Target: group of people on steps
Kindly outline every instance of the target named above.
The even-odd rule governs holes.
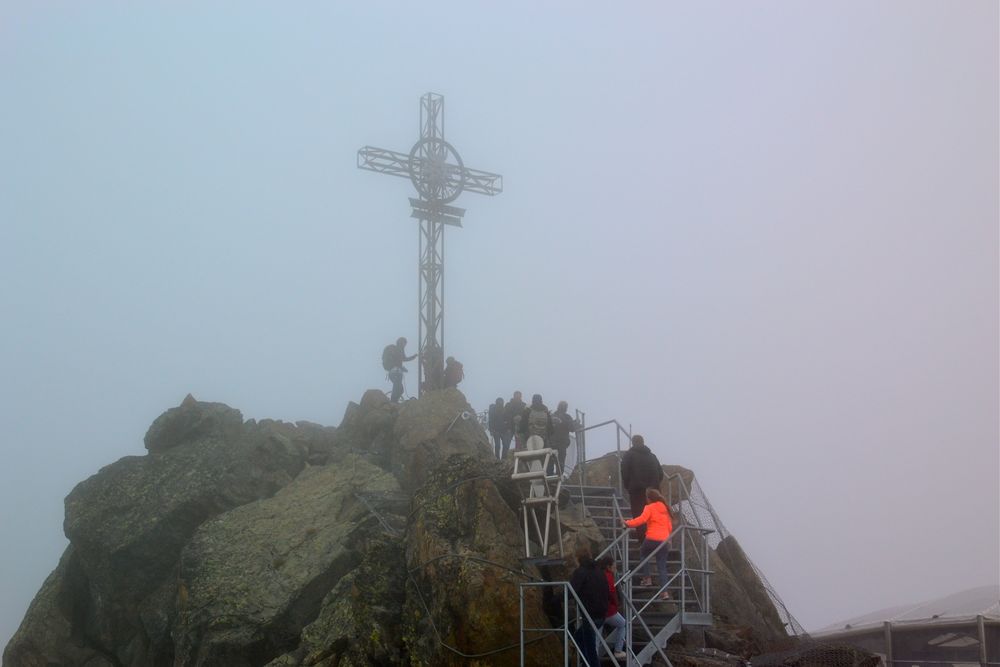
[[[629,494],[632,518],[624,521],[624,528],[635,529],[640,542],[640,561],[654,552],[659,588],[663,588],[668,582],[667,562],[668,546],[656,550],[669,539],[673,528],[672,514],[668,502],[658,489],[663,478],[662,468],[656,456],[645,444],[641,435],[634,435],[630,448],[622,457],[621,465],[623,486]],[[585,547],[576,552],[577,567],[571,576],[570,584],[582,604],[581,615],[585,614],[593,624],[583,617],[573,633],[584,664],[593,667],[600,666],[598,651],[599,640],[594,631],[602,632],[606,627],[612,631],[607,640],[616,660],[625,660],[626,621],[620,610],[620,600],[615,584],[615,560],[609,555],[595,561],[589,549]],[[638,585],[652,587],[652,563],[648,563]],[[669,591],[664,588],[658,595],[660,600],[670,599]]]
[[[673,525],[669,504],[659,490],[664,472],[656,455],[646,446],[642,435],[633,435],[630,448],[621,459],[622,486],[628,494],[632,518],[624,521],[624,528],[635,530],[640,543],[640,561],[654,553],[660,591],[657,596],[663,600],[669,599],[667,559],[668,548],[658,548],[671,537]],[[616,659],[625,660],[626,621],[620,610],[614,559],[607,555],[595,561],[589,549],[585,547],[576,552],[577,567],[570,578],[570,584],[582,604],[581,614],[585,616],[573,632],[583,663],[590,667],[599,667],[598,651],[599,639],[594,631],[602,632],[605,627],[612,631],[607,640]],[[540,394],[534,394],[530,405],[526,405],[519,390],[506,403],[500,397],[489,407],[487,421],[497,459],[506,458],[513,439],[515,451],[528,447],[529,438],[541,438],[541,446],[556,449],[560,472],[564,465],[571,434],[580,428],[575,418],[569,415],[567,401],[560,401],[555,412],[551,412],[544,403]],[[390,400],[397,403],[404,394],[403,378],[407,370],[404,364],[417,358],[417,354],[406,356],[406,339],[401,337],[383,349],[382,363],[392,387]],[[450,356],[442,367],[439,354],[437,359],[423,359],[426,388],[453,388],[465,378],[462,364]],[[652,588],[652,563],[648,563],[638,585]]]

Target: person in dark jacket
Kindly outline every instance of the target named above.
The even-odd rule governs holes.
[[[515,443],[515,450],[523,449],[524,444],[519,433],[519,427],[525,405],[520,391],[515,391],[512,397],[506,404],[504,413],[506,429],[516,438]]]
[[[590,667],[600,667],[600,662],[597,651],[597,639],[594,627],[599,631],[604,621],[609,603],[609,590],[605,574],[593,559],[589,548],[583,547],[576,552],[578,566],[570,578],[570,584],[584,608],[579,611],[582,617],[579,624],[573,634],[574,639],[579,648],[584,664]],[[593,621],[593,628],[586,617]]]
[[[504,403],[503,399],[498,396],[495,403],[489,406],[487,423],[490,434],[494,442],[495,455],[498,460],[502,460],[506,455],[509,447],[510,439],[510,435],[504,438],[505,432]]]
[[[565,401],[559,401],[556,412],[551,415],[553,427],[550,446],[557,450],[560,471],[565,472],[565,462],[567,450],[570,444],[570,434],[575,432],[579,427],[575,419],[568,414],[568,403]]]
[[[651,487],[658,489],[663,478],[663,472],[659,461],[655,454],[644,444],[643,435],[634,435],[631,440],[631,447],[622,458],[621,465],[622,485],[629,494],[632,516],[637,517],[641,515],[646,504],[646,489]],[[645,536],[645,525],[637,527],[637,536],[641,542]]]
[[[522,418],[519,425],[520,432],[525,441],[529,438],[535,436],[540,437],[543,442],[542,446],[547,446],[551,439],[553,428],[552,415],[543,402],[541,394],[534,394],[531,405],[525,408],[522,413]]]

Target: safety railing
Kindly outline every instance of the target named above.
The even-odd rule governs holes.
[[[570,598],[575,602],[574,623],[578,628],[580,623],[585,622],[589,625],[597,640],[599,646],[616,667],[625,667],[618,660],[591,617],[586,612],[582,603],[568,581],[552,581],[550,582],[522,582],[519,586],[520,640],[520,664],[524,666],[526,657],[526,645],[530,640],[526,637],[526,633],[555,633],[563,635],[563,666],[570,666],[570,644],[574,647],[579,655],[584,655],[570,625]],[[525,591],[530,588],[546,588],[561,588],[563,597],[562,605],[563,615],[562,627],[552,628],[530,628],[525,626]]]
[[[705,536],[712,530],[689,526],[679,526],[668,539],[662,542],[634,566],[615,581],[624,593],[624,604],[627,610],[626,618],[627,640],[629,646],[633,646],[633,626],[636,621],[647,636],[646,653],[653,653],[648,650],[651,645],[666,663],[670,664],[661,644],[665,645],[663,634],[670,635],[685,622],[685,616],[690,613],[710,614],[710,577],[713,572],[709,567],[709,546]],[[661,550],[678,550],[680,554],[680,566],[677,571],[658,587],[641,606],[637,605],[632,591],[633,581],[656,557]],[[678,605],[672,628],[664,628],[655,634],[642,616],[653,603],[659,601],[673,602]],[[673,586],[679,582],[680,598],[663,600],[659,596]],[[687,593],[690,584],[694,600],[689,600]],[[689,562],[689,558],[693,553],[695,560],[693,568]],[[694,610],[689,609],[689,603],[694,603]]]
[[[621,593],[620,604],[624,609],[626,640],[625,644],[632,659],[626,661],[627,665],[644,664],[656,652],[669,666],[670,662],[665,652],[666,639],[682,626],[688,614],[710,615],[710,577],[708,541],[703,537],[712,530],[680,525],[669,538],[615,580]],[[534,632],[559,632],[563,634],[564,665],[568,665],[570,642],[579,652],[580,648],[570,630],[569,599],[577,603],[576,621],[589,623],[608,656],[618,665],[609,646],[591,619],[585,614],[579,614],[580,600],[566,581],[549,582],[524,582],[519,585],[521,663],[524,664],[527,634]],[[534,588],[563,587],[563,624],[561,628],[525,628],[525,589]],[[663,548],[680,552],[680,567],[646,600],[636,602],[634,597],[633,581]],[[660,600],[659,595],[679,584],[679,597],[666,601],[677,603],[677,609],[671,622],[658,629],[652,628],[644,617],[651,604]],[[616,561],[627,565],[628,531],[619,535],[598,557],[615,552],[623,542],[626,555]],[[645,644],[638,654],[634,652],[636,624],[645,636],[639,640]],[[690,587],[693,598],[687,595]]]

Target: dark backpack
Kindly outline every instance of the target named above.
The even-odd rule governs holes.
[[[382,364],[384,369],[388,371],[401,365],[398,360],[399,358],[398,349],[395,344],[389,344],[384,349],[382,355]]]
[[[537,435],[543,437],[548,437],[549,412],[542,410],[533,410],[529,410],[527,429],[529,435]]]

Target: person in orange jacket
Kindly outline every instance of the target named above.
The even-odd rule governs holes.
[[[671,513],[666,500],[656,488],[646,488],[646,503],[641,515],[636,518],[624,521],[626,527],[632,528],[642,525],[646,526],[645,538],[640,547],[640,559],[643,559],[669,539],[672,531],[672,522]],[[666,586],[668,580],[667,565],[668,547],[664,546],[656,552],[655,558],[657,566],[660,588]],[[647,564],[647,575],[640,580],[640,586],[652,586],[652,564]],[[659,595],[660,599],[667,599],[671,596],[665,588]]]

